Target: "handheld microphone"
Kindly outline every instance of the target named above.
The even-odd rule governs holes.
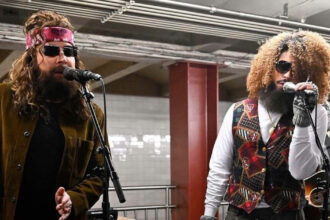
[[[100,75],[87,70],[75,69],[69,67],[65,67],[64,71],[63,69],[63,74],[66,79],[69,80],[75,80],[79,82],[85,82],[89,80],[99,80],[103,77]]]
[[[291,82],[285,82],[283,86],[283,91],[286,93],[292,93],[303,92],[307,95],[312,95],[316,94],[316,92],[312,90],[308,90],[298,91],[295,90],[297,86],[297,85]]]

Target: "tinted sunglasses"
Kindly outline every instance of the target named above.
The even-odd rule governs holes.
[[[277,72],[282,73],[280,74],[284,74],[291,70],[292,66],[292,63],[285,61],[281,60],[276,63],[276,68]]]
[[[45,45],[43,49],[44,56],[45,55],[50,57],[54,57],[59,55],[60,53],[60,47],[52,45]],[[63,52],[66,57],[70,57],[77,56],[78,51],[77,47],[73,46],[64,46],[63,48]]]

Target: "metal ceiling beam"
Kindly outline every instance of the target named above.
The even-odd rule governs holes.
[[[203,35],[215,36],[222,37],[237,39],[257,42],[258,40],[262,40],[270,36],[267,35],[259,34],[255,33],[251,33],[234,30],[226,29],[221,29],[216,27],[202,26],[193,24],[187,25],[182,22],[174,22],[166,20],[159,20],[152,22],[146,18],[128,15],[122,15],[121,17],[113,17],[112,22],[131,24],[141,26],[147,26],[144,24],[149,23],[148,27],[154,27],[152,28],[171,30],[180,32],[197,33],[198,29],[198,34]]]
[[[13,7],[32,10],[44,9],[57,10],[64,14],[84,18],[136,25],[141,26],[199,34],[216,36],[258,42],[283,31],[293,31],[297,29],[292,27],[305,28],[314,30],[318,30],[325,33],[330,33],[330,28],[328,28],[291,21],[280,19],[237,12],[198,5],[191,4],[174,1],[159,0],[145,1],[140,2],[151,2],[149,4],[132,1],[114,0],[103,1],[97,0],[65,0],[43,1],[37,0],[27,3],[21,0],[2,0],[0,4],[7,7]],[[213,14],[202,13],[193,11],[190,9],[209,10],[213,10]],[[178,9],[162,6],[165,4],[175,6],[184,6],[187,10]],[[246,19],[231,18],[218,15],[222,14],[239,16]],[[281,22],[281,25],[269,24],[263,23],[268,21],[277,22]],[[327,34],[322,35],[330,42],[330,36]],[[252,21],[247,19],[256,19],[260,21]],[[155,5],[155,3],[160,3],[163,5]]]
[[[223,16],[210,15],[201,13],[182,10],[161,7],[157,6],[142,4],[137,3],[127,10],[129,12],[133,12],[138,14],[168,18],[175,20],[178,20],[186,22],[191,22],[198,23],[206,25],[213,25],[225,27],[229,27],[233,29],[235,28],[245,30],[249,30],[249,31],[253,30],[256,32],[275,33],[280,30],[283,31],[289,31],[293,28],[283,27],[277,27],[273,25],[269,24],[263,24],[263,23],[244,20],[239,19],[222,17]]]
[[[134,64],[124,69],[112,74],[108,76],[103,79],[104,83],[104,84],[108,84],[114,81],[119,79],[136,72],[144,68],[153,64],[154,63],[136,63],[138,64]],[[94,83],[92,84],[91,85],[91,89],[93,90],[100,87],[102,85],[99,83]]]
[[[207,11],[212,14],[217,13],[240,17],[250,19],[256,19],[261,21],[274,22],[279,24],[279,25],[283,24],[290,25],[294,26],[298,28],[304,28],[311,29],[316,31],[320,31],[330,33],[330,28],[318,26],[316,25],[307,24],[299,22],[282,19],[275,18],[263,16],[252,14],[222,9],[217,8],[213,6],[205,6],[194,4],[170,0],[149,0],[149,2],[156,3],[156,2],[169,5],[176,6]]]
[[[193,47],[162,43],[144,41],[97,35],[75,32],[75,41],[80,51],[90,54],[97,54],[106,57],[114,57],[120,60],[128,60],[135,61],[140,59],[165,62],[166,61],[175,61],[182,60],[206,63],[215,63],[222,64],[225,62],[229,62],[233,65],[244,66],[248,66],[253,55],[251,54],[236,52],[220,50],[212,53],[208,53],[196,51]],[[13,25],[0,23],[0,45],[9,44],[16,48],[20,47],[24,51],[25,38],[22,32],[23,27],[19,25]]]

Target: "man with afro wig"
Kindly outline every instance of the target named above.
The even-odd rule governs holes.
[[[204,214],[200,220],[214,220],[220,203],[223,199],[229,202],[226,220],[281,220],[304,219],[303,209],[307,203],[304,197],[303,179],[311,176],[322,167],[322,157],[316,143],[314,134],[305,105],[311,113],[321,143],[325,141],[328,123],[327,112],[322,104],[326,101],[329,92],[330,46],[319,34],[308,31],[299,31],[294,33],[288,32],[282,33],[267,40],[259,49],[251,64],[251,68],[247,78],[247,89],[250,97],[232,105],[227,112],[214,146],[210,162]],[[290,93],[283,90],[284,85],[289,86]]]

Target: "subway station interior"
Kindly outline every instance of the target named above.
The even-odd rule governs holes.
[[[111,185],[109,191],[111,207],[118,211],[119,215],[129,219],[146,220],[197,220],[203,213],[209,160],[214,142],[227,109],[234,103],[247,97],[246,78],[250,68],[250,63],[260,46],[269,38],[282,32],[292,32],[300,30],[318,31],[330,44],[330,0],[324,0],[176,0],[0,0],[0,81],[7,79],[12,63],[25,51],[25,38],[23,32],[24,21],[32,13],[40,9],[54,10],[68,17],[75,28],[75,41],[85,68],[102,76],[106,85],[107,119],[107,129],[112,158],[126,197],[126,203],[120,203]],[[90,89],[95,95],[94,101],[103,107],[101,83],[90,81]],[[90,219],[95,219],[102,206],[101,198],[90,211]],[[227,204],[225,202],[219,209],[219,219],[224,219]]]

